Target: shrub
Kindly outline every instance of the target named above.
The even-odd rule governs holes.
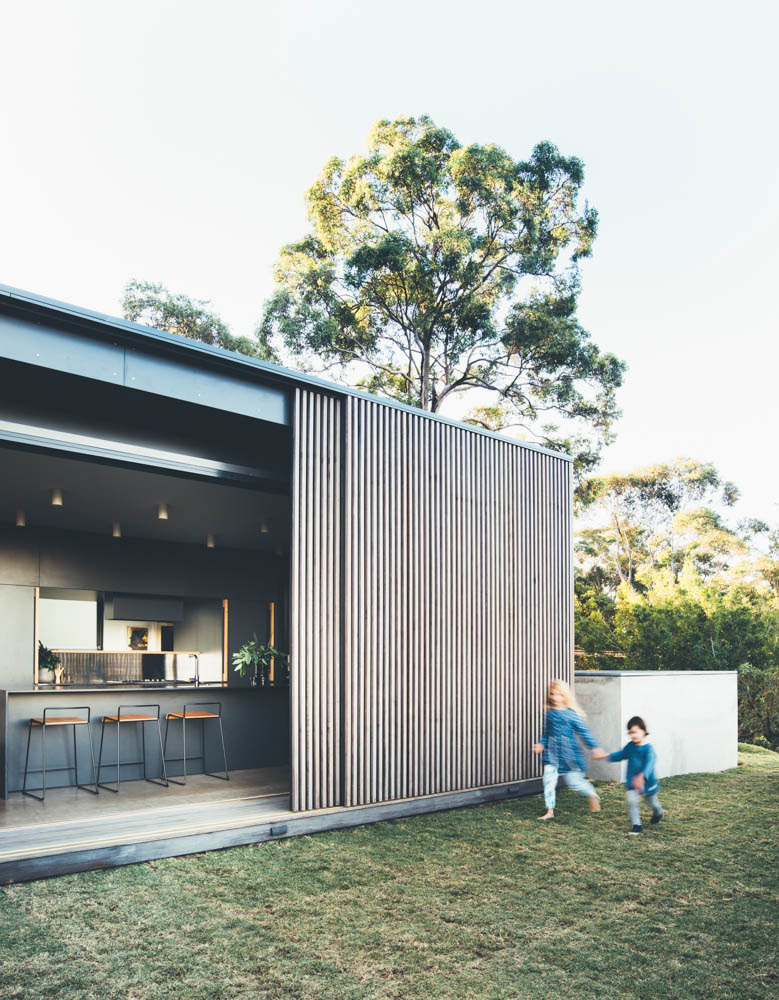
[[[739,668],[738,712],[739,732],[739,740],[772,749],[779,749],[779,667],[773,665],[760,670],[749,663],[744,663]]]

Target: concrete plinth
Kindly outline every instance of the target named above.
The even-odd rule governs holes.
[[[587,716],[587,722],[601,746],[610,753],[627,743],[626,724],[631,715],[642,716],[649,729],[649,738],[657,754],[657,774],[659,778],[679,774],[720,771],[737,766],[737,671],[582,671],[574,673],[576,697]],[[625,763],[591,762],[588,772],[596,780],[623,780]]]

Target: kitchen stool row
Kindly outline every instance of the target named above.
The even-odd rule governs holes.
[[[184,704],[181,711],[168,712],[165,716],[165,734],[163,739],[159,704],[131,704],[119,705],[116,713],[102,716],[100,746],[97,766],[95,762],[91,729],[91,708],[87,706],[45,708],[42,715],[28,719],[28,735],[23,787],[24,794],[43,801],[45,797],[47,772],[67,770],[75,772],[75,786],[96,794],[102,789],[116,793],[120,791],[120,767],[143,764],[143,776],[146,781],[166,787],[171,783],[185,785],[187,780],[187,761],[203,759],[203,772],[211,777],[229,780],[222,720],[222,702],[193,702]],[[74,763],[63,767],[46,768],[46,732],[50,727],[72,727]],[[209,772],[206,766],[205,749],[205,725],[214,720],[218,722],[224,769],[223,773]],[[121,761],[120,736],[123,727],[128,725],[141,726],[142,760]],[[92,769],[92,781],[87,784],[79,783],[76,730],[86,725]],[[161,757],[161,773],[152,777],[147,775],[146,724],[156,724]],[[181,722],[183,753],[181,757],[167,757],[168,728],[171,722]],[[202,733],[202,754],[187,754],[187,724],[200,721]],[[103,752],[107,725],[116,727],[116,760],[103,763]],[[29,768],[29,763],[32,734],[35,729],[41,733],[41,768]],[[114,767],[116,771],[115,788],[111,783],[101,781],[101,770]],[[27,789],[28,774],[42,774],[41,789]],[[167,764],[183,762],[183,774],[175,778],[168,775]]]

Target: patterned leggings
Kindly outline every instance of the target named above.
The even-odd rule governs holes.
[[[554,765],[546,764],[543,769],[543,784],[545,805],[549,809],[554,809],[556,800],[556,788],[559,774],[558,770]],[[592,784],[587,780],[582,771],[576,770],[565,772],[562,776],[567,785],[574,790],[588,796],[596,796],[597,794]]]

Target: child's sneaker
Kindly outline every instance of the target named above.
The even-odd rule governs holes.
[[[664,814],[663,812],[654,812],[651,818],[650,823],[654,825],[659,823],[662,819]]]
[[[634,825],[630,831],[630,835],[637,835],[641,834],[643,829],[641,825]]]

